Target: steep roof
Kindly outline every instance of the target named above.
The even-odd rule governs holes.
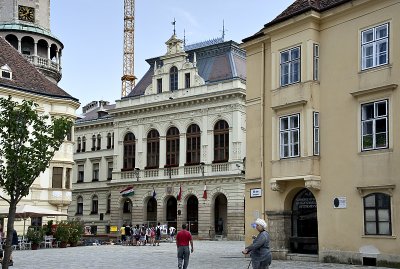
[[[314,10],[320,12],[322,12],[340,5],[354,0],[297,0],[288,7],[273,20],[264,25],[264,29],[278,23],[289,19],[293,17],[309,11]],[[246,42],[261,36],[263,35],[262,30],[253,35],[242,40],[244,42]]]
[[[194,53],[196,53],[196,61],[199,75],[203,78],[206,84],[231,79],[238,78],[246,80],[246,71],[245,52],[240,48],[236,42],[232,41],[228,41],[186,51],[189,59],[193,63]],[[154,62],[162,64],[160,57],[149,59],[147,61],[150,65],[149,69],[143,77],[127,97],[131,97],[143,95],[146,89],[152,82],[152,77],[154,73]]]
[[[111,109],[113,109],[117,106],[114,104],[107,104],[109,105],[99,106],[87,112],[82,114],[76,121],[76,123],[84,123],[97,120],[110,118],[113,116],[108,115],[108,113],[107,111]],[[104,116],[103,114],[100,118],[98,113],[100,110],[106,112]]]
[[[7,41],[0,37],[0,67],[4,65],[8,65],[12,72],[12,80],[0,77],[0,86],[10,87],[11,88],[22,91],[56,98],[69,99],[78,102],[79,100],[73,97],[55,84],[50,81],[41,73],[12,46]]]

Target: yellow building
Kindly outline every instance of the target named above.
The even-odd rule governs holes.
[[[267,219],[271,236],[271,247],[275,258],[293,259],[304,254],[312,254],[308,257],[323,261],[398,267],[400,263],[400,241],[398,237],[400,217],[399,203],[400,199],[399,181],[400,167],[399,127],[400,104],[398,88],[400,77],[399,55],[400,35],[400,0],[353,0],[313,1],[297,0],[275,19],[268,23],[257,33],[245,39],[242,47],[247,51],[247,142],[245,231],[247,244],[254,231],[250,225],[257,216]]]

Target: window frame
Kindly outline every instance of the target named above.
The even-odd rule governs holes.
[[[84,135],[82,138],[82,152],[85,152],[86,150],[86,138]]]
[[[191,86],[191,79],[189,78],[191,78],[190,74],[191,75],[190,73],[185,73],[185,88],[190,88]]]
[[[92,182],[96,182],[99,181],[99,175],[100,167],[100,163],[96,163],[98,162],[92,164],[93,167]]]
[[[361,71],[367,70],[381,66],[389,64],[389,60],[390,60],[389,56],[390,50],[389,44],[390,38],[390,26],[389,22],[387,22],[361,31],[360,36],[360,41],[361,49],[360,47],[361,59]],[[386,55],[384,63],[378,63],[378,59],[380,55],[379,51],[376,46],[382,44],[385,40],[386,46]],[[365,58],[368,58],[364,54],[368,46],[372,46],[372,55],[371,53],[372,61],[372,65],[367,67]],[[386,25],[386,37],[377,38],[377,29],[382,27]],[[368,32],[372,30],[372,40],[364,41],[364,33]]]
[[[77,153],[81,152],[82,145],[82,141],[81,137],[78,137],[77,142]]]
[[[214,149],[214,158],[213,163],[217,163],[228,162],[229,160],[230,141],[229,140],[229,124],[224,120],[218,120],[214,126],[213,134],[214,144],[213,143]]]
[[[92,201],[91,206],[91,214],[98,214],[98,196],[96,195],[94,195],[91,200]]]
[[[135,166],[135,161],[136,161],[135,157],[136,149],[136,139],[135,135],[131,132],[127,132],[124,137],[123,148],[123,169],[121,170],[125,171],[134,170]]]
[[[78,196],[77,199],[77,204],[76,215],[83,215],[83,198],[82,196]]]
[[[52,188],[55,189],[62,189],[63,187],[63,172],[64,168],[62,167],[56,167],[56,166],[52,168]],[[57,169],[60,173],[56,173]],[[56,183],[58,184],[55,184]],[[55,186],[56,185],[58,186]]]
[[[367,195],[363,197],[363,202],[364,224],[364,235],[383,236],[393,236],[392,214],[391,209],[392,211],[392,197],[385,193],[375,192]],[[379,224],[386,223],[389,225],[389,233],[381,233]],[[380,216],[380,210],[385,210],[388,214],[388,221],[382,221]],[[375,234],[367,231],[368,227],[367,223],[375,223]],[[389,200],[386,201],[387,207],[379,206],[379,196],[384,198]],[[374,196],[374,206],[366,206],[367,198],[372,197],[370,196]],[[374,211],[374,220],[368,220],[367,212],[372,210]]]
[[[110,161],[108,162],[107,163],[107,180],[112,180],[113,164],[113,163],[114,162]]]
[[[95,151],[96,147],[96,135],[92,135],[92,146],[91,150],[94,151]]]
[[[319,79],[319,69],[320,55],[319,44],[315,43],[313,45],[313,80],[318,81]]]
[[[300,135],[301,130],[300,127],[301,125],[300,118],[301,120],[300,113],[296,113],[296,114],[287,115],[279,117],[279,153],[280,159],[284,159],[300,157]],[[287,144],[282,144],[282,134],[285,134],[283,133],[288,133],[288,145],[287,143],[288,151],[288,155],[286,156],[285,157],[284,152],[283,147]],[[285,118],[289,119],[288,120],[288,128],[286,129],[282,129],[282,120]],[[291,119],[295,117],[297,117],[297,127],[291,127]],[[293,138],[292,139],[292,134],[297,131],[297,143],[296,142],[292,142]],[[296,143],[298,146],[297,154],[294,154],[294,147]]]
[[[196,165],[200,164],[201,158],[201,132],[200,127],[196,124],[192,124],[188,127],[186,135],[186,165]]]
[[[170,127],[167,132],[166,139],[166,167],[175,167],[179,166],[180,148],[180,133],[178,128],[176,127]]]
[[[301,82],[301,46],[296,46],[289,49],[280,52],[280,57],[279,61],[280,65],[280,86],[283,87]],[[285,66],[289,67],[288,68],[287,77],[288,75],[287,83],[283,83],[283,71],[282,71]],[[298,79],[294,80],[293,75],[296,72],[293,72],[293,65],[297,62],[298,64]],[[292,59],[292,53],[294,50],[298,50],[298,53],[299,57],[297,58]],[[282,59],[284,53],[288,53],[288,60],[283,62]]]
[[[173,91],[178,90],[178,68],[176,66],[172,66],[170,69],[170,76],[169,74],[170,82],[170,91]]]
[[[147,152],[146,165],[145,169],[154,169],[159,168],[160,146],[160,136],[158,131],[154,129],[150,130],[147,136],[147,141],[146,146]]]
[[[314,110],[313,115],[313,155],[315,156],[319,156],[320,154],[320,121],[319,112],[315,112]]]
[[[97,137],[97,148],[95,149],[100,150],[101,148],[101,134],[98,134]]]
[[[156,81],[157,85],[157,93],[162,93],[162,89],[163,91],[162,86],[162,78],[159,78],[156,80],[157,82]]]
[[[374,150],[387,149],[389,146],[389,99],[380,99],[382,100],[378,100],[370,102],[362,103],[361,106],[361,117],[360,121],[361,125],[360,127],[361,133],[361,151],[367,151]],[[376,137],[377,136],[376,129],[376,122],[378,121],[382,121],[380,120],[385,119],[386,129],[386,137],[385,146],[376,147]],[[370,148],[365,148],[364,145],[365,136],[364,133],[365,126],[367,122],[372,122],[372,147]],[[364,112],[363,108],[373,104],[374,110],[374,117],[370,119],[363,119],[364,116]],[[385,115],[381,116],[377,114],[380,111],[377,111],[377,106],[381,103],[385,103],[385,107],[386,111]],[[382,132],[378,133],[381,134]]]
[[[111,133],[108,133],[107,136],[107,149],[110,149],[111,147]]]
[[[77,171],[78,169],[77,183],[81,183],[84,182],[84,165],[83,164],[79,165],[78,166]],[[80,169],[81,167],[82,169],[82,170]]]

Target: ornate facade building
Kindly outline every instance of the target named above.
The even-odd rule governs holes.
[[[398,55],[400,19],[400,2],[392,0],[349,0],[313,1],[297,0],[283,12],[254,35],[245,39],[243,46],[247,53],[247,136],[246,211],[246,225],[259,215],[267,219],[272,240],[271,245],[275,257],[293,259],[304,254],[322,261],[396,267],[400,266],[399,245],[400,212],[399,167],[399,119],[400,111],[399,92],[400,72]],[[252,227],[246,226],[246,240],[251,241]],[[260,198],[250,198],[255,193],[260,193]],[[258,151],[248,150],[255,148],[262,149]]]
[[[212,238],[220,236],[230,239],[242,239],[244,235],[244,167],[246,127],[245,106],[245,53],[235,42],[218,40],[200,45],[183,48],[183,42],[174,35],[166,42],[167,50],[165,55],[146,60],[150,66],[147,72],[128,96],[111,105],[104,101],[94,102],[84,107],[82,118],[76,121],[76,139],[73,201],[69,209],[70,217],[80,217],[93,232],[110,233],[110,227],[126,224],[165,224],[179,228],[182,223],[188,223],[191,232],[199,238]]]

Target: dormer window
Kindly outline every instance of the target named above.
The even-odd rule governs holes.
[[[177,67],[173,66],[170,70],[170,91],[173,91],[178,89],[178,71]]]
[[[12,72],[9,66],[7,64],[0,67],[0,70],[1,78],[7,79],[11,80],[12,78]]]

